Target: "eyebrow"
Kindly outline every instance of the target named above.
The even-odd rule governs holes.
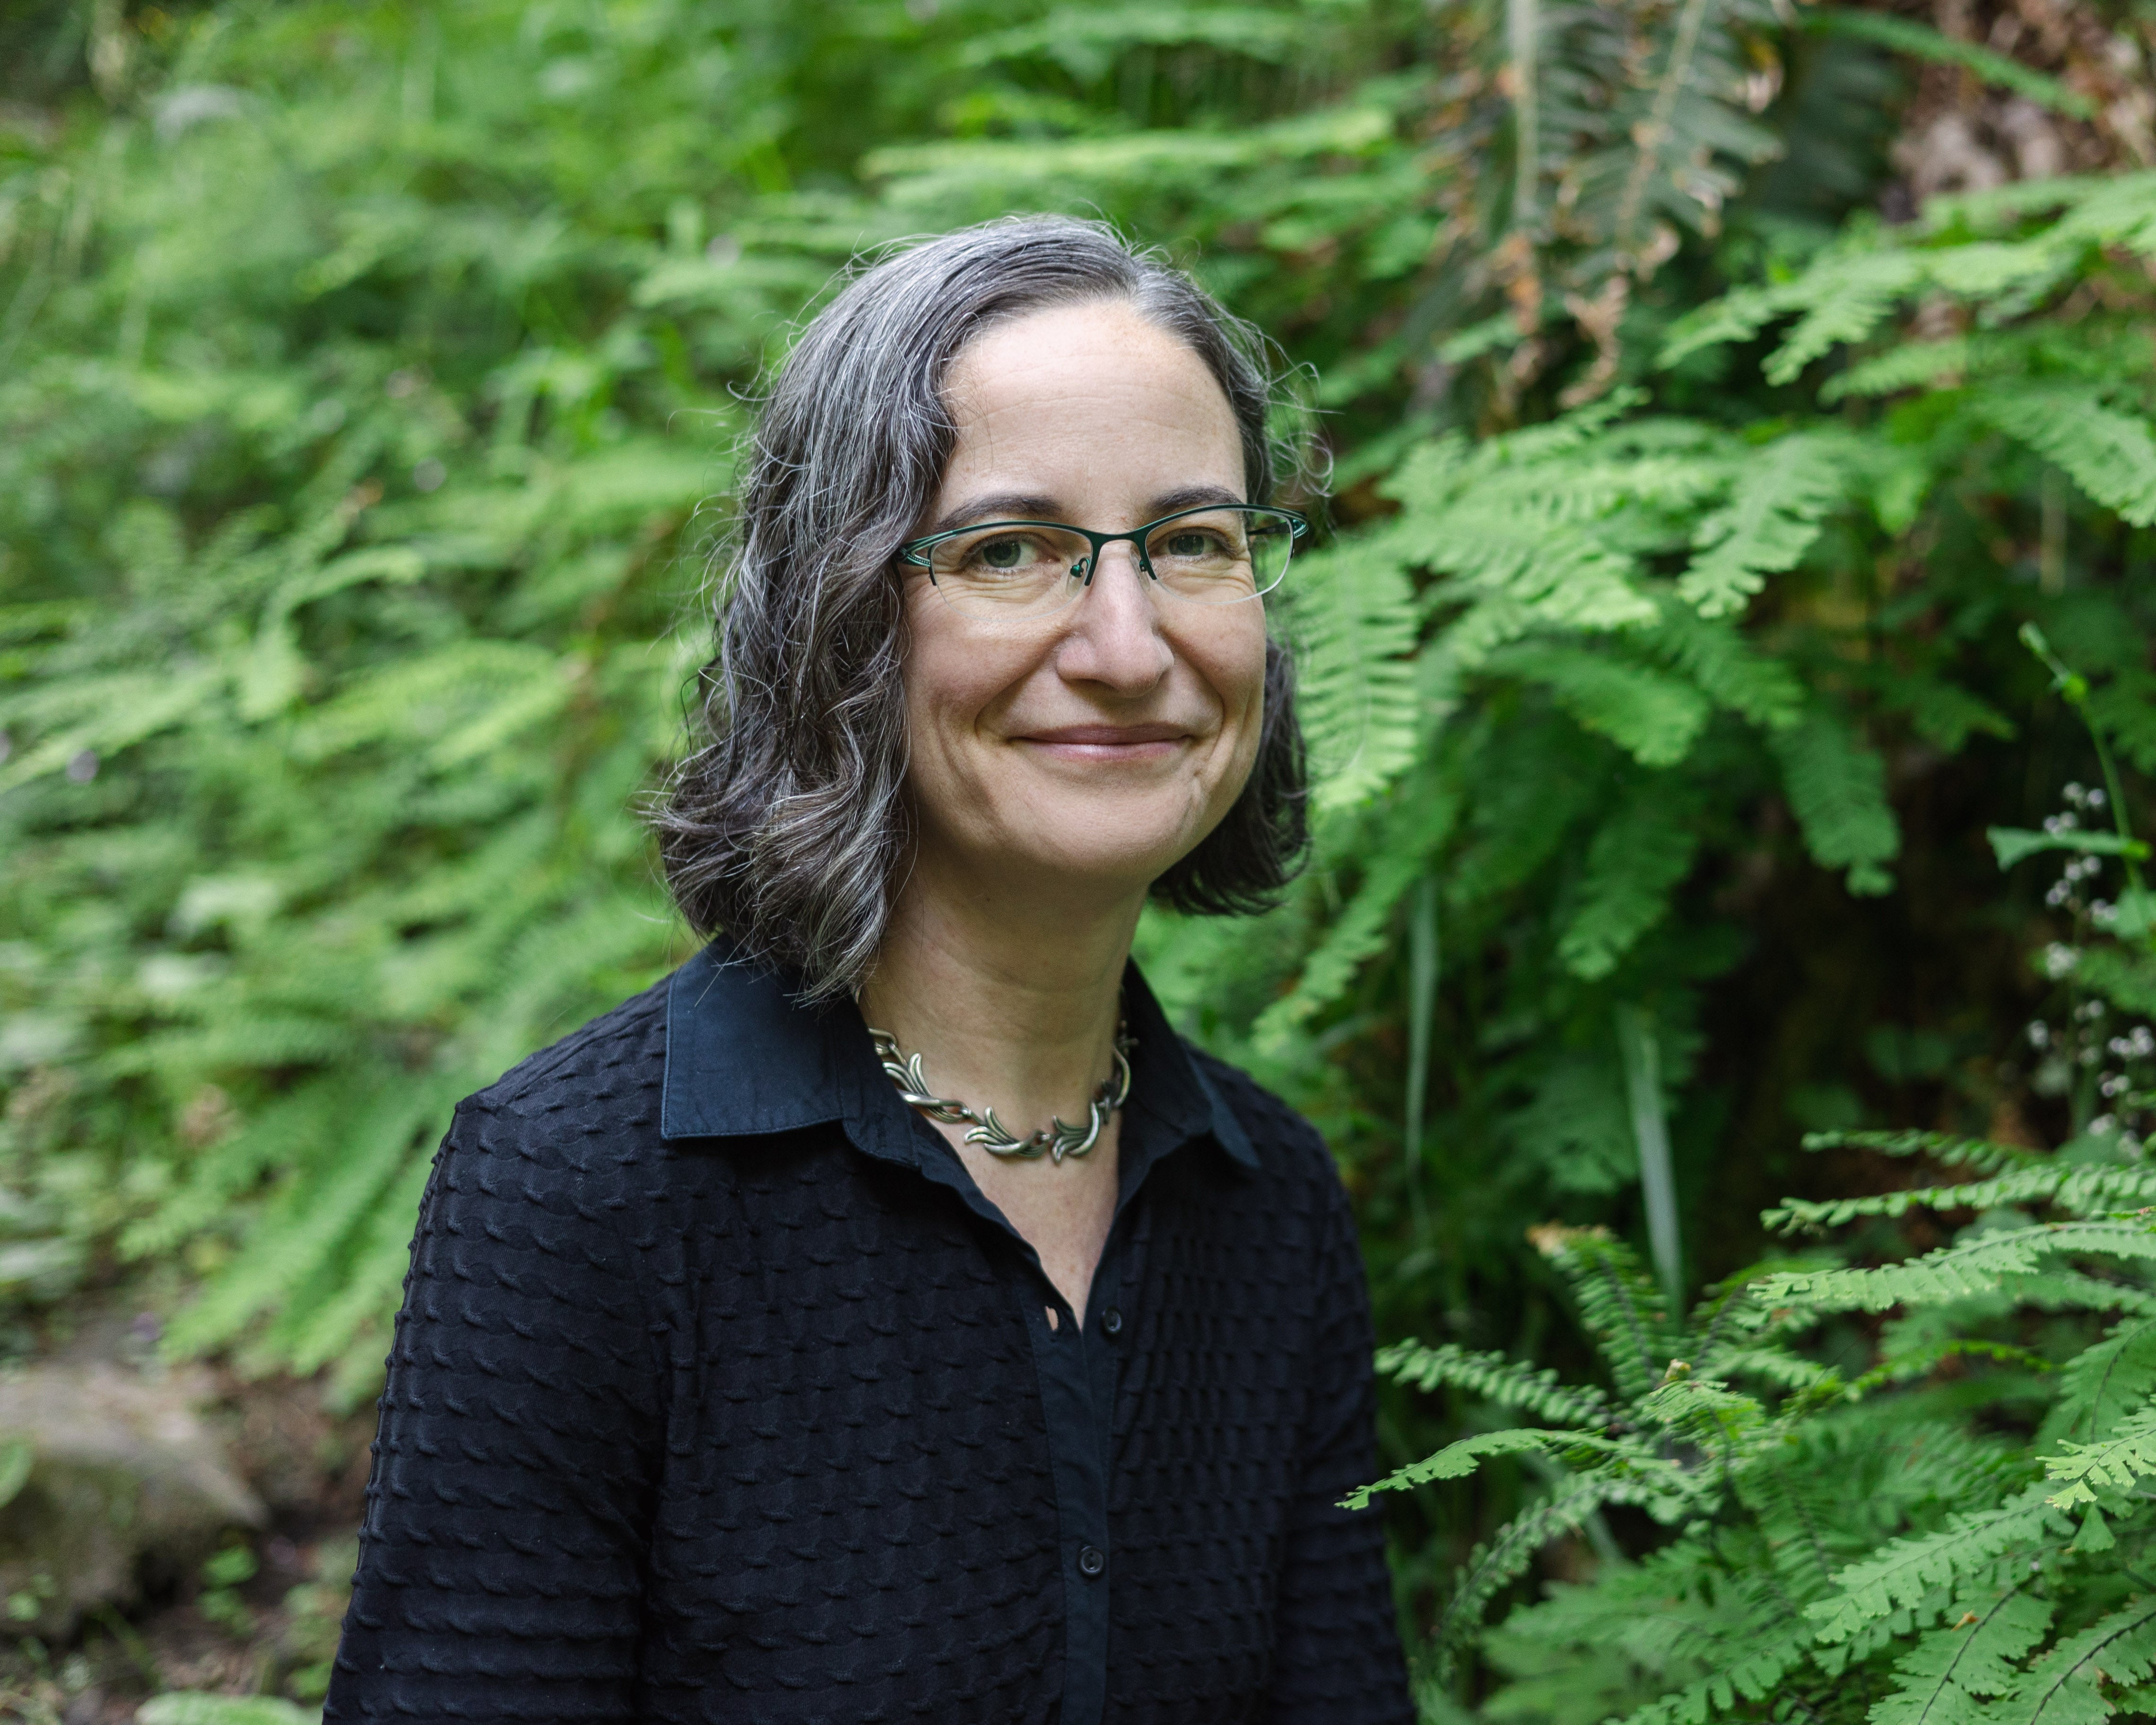
[[[1057,501],[1040,494],[1009,492],[988,494],[968,499],[938,518],[931,529],[932,535],[978,523],[1001,520],[1058,521],[1062,519]],[[1206,484],[1183,487],[1152,496],[1147,505],[1148,521],[1189,509],[1217,505],[1243,505],[1246,501],[1238,493],[1220,485]]]

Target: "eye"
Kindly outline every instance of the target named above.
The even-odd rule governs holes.
[[[1223,548],[1216,535],[1187,527],[1169,535],[1164,548],[1168,556],[1177,557],[1197,557],[1215,553]]]
[[[1047,554],[1046,549],[1034,535],[1006,533],[973,542],[965,549],[965,564],[979,572],[1002,574],[1025,572],[1038,565]]]

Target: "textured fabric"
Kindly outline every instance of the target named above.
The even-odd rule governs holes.
[[[1411,1719],[1376,1518],[1334,1506],[1374,1471],[1369,1322],[1353,1222],[1328,1154],[1312,1128],[1246,1078],[1180,1042],[1132,970],[1125,1003],[1138,1044],[1122,1130],[1119,1210],[1082,1327],[944,1141],[896,1098],[850,1007],[806,1014],[769,978],[706,955],[460,1106],[428,1187],[389,1366],[357,1582],[326,1706],[326,1720],[1205,1722],[1259,1720],[1402,1725]]]

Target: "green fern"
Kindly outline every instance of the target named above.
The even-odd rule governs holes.
[[[1481,1399],[1523,1409],[1553,1422],[1590,1428],[1607,1423],[1612,1414],[1609,1403],[1598,1393],[1563,1386],[1552,1369],[1537,1369],[1495,1354],[1469,1353],[1451,1343],[1432,1348],[1410,1339],[1388,1346],[1378,1353],[1378,1370],[1426,1393],[1444,1385],[1460,1389]]]
[[[1677,581],[1677,593],[1707,618],[1734,613],[1763,588],[1766,576],[1795,568],[1818,536],[1826,515],[1846,500],[1858,445],[1851,439],[1834,430],[1792,433],[1754,453],[1731,488],[1730,501],[1702,520],[1693,532],[1696,557]]]
[[[1594,835],[1558,935],[1557,955],[1573,974],[1590,980],[1608,975],[1669,911],[1671,895],[1690,871],[1702,839],[1697,812],[1686,798],[1673,794],[1650,778],[1630,786],[1631,793]]]
[[[1853,894],[1872,896],[1888,891],[1892,881],[1884,867],[1900,853],[1900,830],[1885,796],[1885,773],[1881,759],[1825,709],[1815,709],[1799,723],[1776,733],[1770,742],[1780,765],[1784,786],[1810,854],[1823,868],[1846,868],[1846,885]]]
[[[1895,1664],[1895,1690],[1876,1704],[1868,1717],[1874,1725],[1988,1725],[1987,1700],[2013,1687],[2020,1662],[2046,1635],[2056,1610],[2051,1603],[2030,1593],[2025,1576],[1991,1598],[1959,1596],[1948,1609],[1950,1627],[1928,1631]]]

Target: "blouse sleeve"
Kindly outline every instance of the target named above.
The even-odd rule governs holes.
[[[383,1394],[354,1591],[326,1698],[325,1720],[630,1721],[660,1399],[651,1339],[629,1253],[613,1227],[601,1178],[560,1153],[527,1144],[528,1122],[475,1101],[461,1106],[438,1156],[421,1211]]]
[[[1301,1478],[1292,1508],[1277,1607],[1271,1718],[1275,1725],[1411,1725],[1414,1718],[1397,1630],[1380,1516],[1373,1510],[1350,1512],[1337,1507],[1341,1498],[1379,1474],[1374,1437],[1373,1336],[1363,1264],[1346,1194],[1333,1179],[1317,1276],[1317,1317],[1309,1355],[1312,1377],[1304,1435]]]

